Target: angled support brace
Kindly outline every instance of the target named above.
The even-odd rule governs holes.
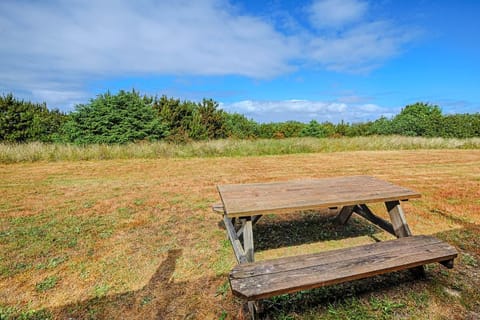
[[[244,218],[243,216],[242,218],[240,218],[242,222],[242,226],[237,230],[237,236],[239,237],[243,234],[245,226],[246,220],[245,216]],[[252,219],[252,225],[255,225],[262,216],[263,215],[254,215]]]
[[[353,210],[355,206],[344,206],[340,211],[336,218],[335,218],[338,223],[342,225],[347,223],[353,212]]]
[[[238,263],[244,263],[248,262],[246,254],[244,249],[235,231],[234,227],[230,218],[225,215],[224,216],[224,222],[227,232],[228,237],[230,241],[236,258]]]
[[[391,234],[395,236],[396,236],[394,229],[394,228],[391,223],[374,214],[368,207],[367,205],[363,204],[359,205],[356,205],[353,210],[354,212],[369,221],[386,231]]]

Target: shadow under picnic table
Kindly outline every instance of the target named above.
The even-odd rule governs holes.
[[[273,249],[290,246],[301,245],[325,241],[346,239],[364,236],[372,236],[377,233],[382,233],[382,230],[369,222],[359,217],[353,217],[344,225],[339,224],[335,219],[336,213],[329,213],[314,211],[307,211],[300,214],[272,215],[263,216],[254,227],[255,250],[259,251]]]

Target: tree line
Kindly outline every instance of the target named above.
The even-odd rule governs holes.
[[[337,124],[313,120],[308,123],[293,121],[270,123],[259,123],[238,113],[229,113],[221,109],[216,101],[204,98],[201,102],[195,102],[166,97],[149,96],[133,91],[119,91],[116,95],[109,92],[99,95],[85,104],[77,104],[73,111],[67,114],[57,110],[50,110],[45,103],[35,103],[18,99],[11,94],[0,96],[0,141],[20,143],[34,141],[83,144],[104,143],[109,144],[142,141],[154,141],[163,140],[176,143],[182,143],[190,141],[230,138],[245,139],[266,138],[363,136],[376,135],[394,135],[459,138],[480,137],[480,113],[444,115],[439,106],[420,102],[405,106],[398,114],[391,118],[382,117],[376,120],[358,123],[348,123],[343,121]]]

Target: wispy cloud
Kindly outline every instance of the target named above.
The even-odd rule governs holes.
[[[405,45],[409,44],[419,36],[420,32],[417,28],[401,25],[389,20],[376,20],[368,17],[368,3],[360,0],[317,0],[309,7],[311,24],[318,29],[310,38],[308,45],[309,58],[322,65],[329,70],[353,73],[366,73],[380,66],[387,60],[399,54]]]
[[[321,29],[328,28],[339,28],[351,23],[359,20],[364,16],[368,9],[368,5],[365,1],[351,0],[317,0],[312,3],[308,10],[311,23],[317,28]]]
[[[390,114],[386,109],[374,104],[364,104],[344,103],[336,101],[285,100],[275,101],[265,101],[246,100],[237,102],[220,104],[224,110],[244,114],[248,117],[256,119],[261,122],[282,121],[295,120],[305,122],[315,119],[321,122],[325,121],[338,122],[342,120],[353,122],[357,122],[376,119],[381,114]]]

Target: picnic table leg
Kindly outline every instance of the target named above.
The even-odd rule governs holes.
[[[253,229],[252,218],[250,217],[246,217],[243,231],[243,235],[244,249],[247,259],[248,262],[254,262],[254,252],[253,233]]]
[[[239,237],[243,235],[243,233],[245,226],[246,218],[244,217],[240,219],[242,224],[241,225],[238,229],[237,232],[237,236],[239,236]],[[251,218],[252,223],[252,226],[255,225],[262,216],[263,215],[256,215]]]
[[[243,230],[243,243],[246,256],[248,262],[254,262],[254,251],[253,230],[253,226],[254,220],[258,220],[260,216],[253,218],[251,217],[246,217],[244,221]],[[261,300],[257,301],[249,301],[247,302],[250,315],[252,320],[258,319],[259,315],[263,310],[263,304]]]
[[[353,212],[354,206],[343,206],[340,211],[336,217],[336,221],[341,224],[346,224]]]
[[[398,238],[411,236],[412,234],[410,229],[406,221],[405,215],[399,201],[391,201],[389,202],[385,202],[395,233]],[[424,266],[420,266],[411,269],[414,275],[421,277],[425,277],[425,271]]]
[[[403,237],[411,236],[412,234],[406,221],[404,212],[400,205],[400,201],[391,201],[385,203],[395,232],[398,238]]]

